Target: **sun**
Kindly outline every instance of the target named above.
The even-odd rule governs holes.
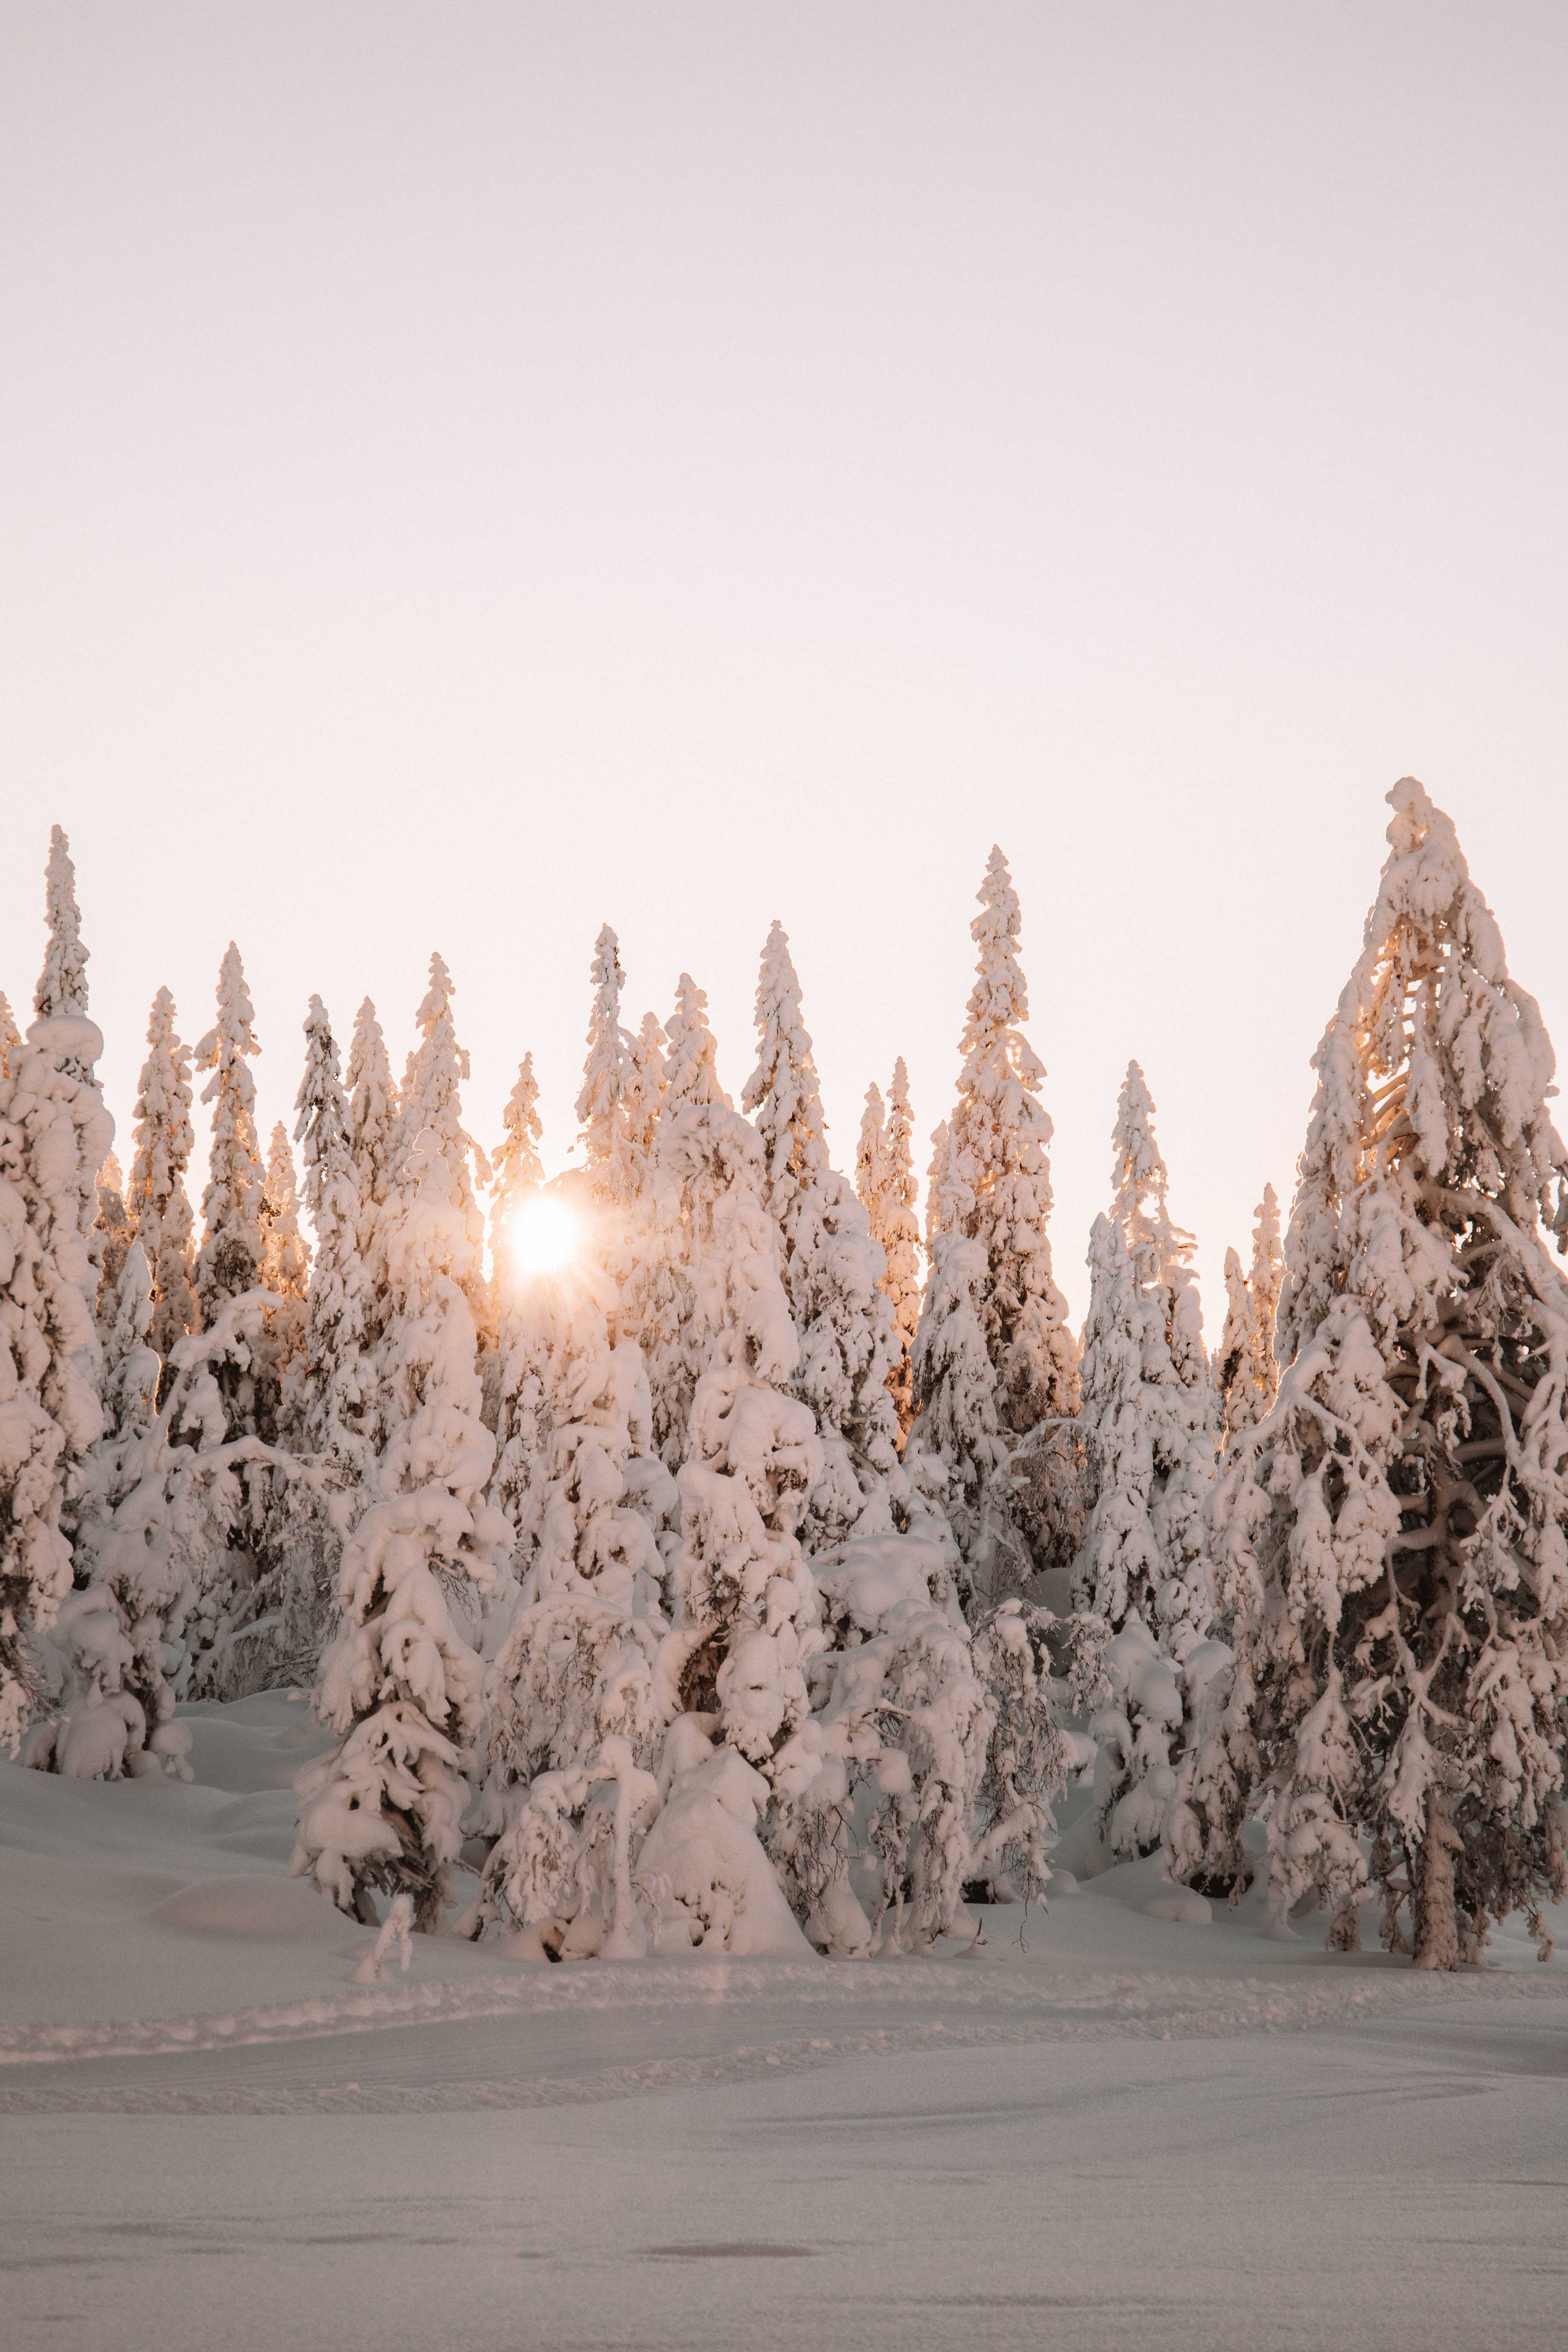
[[[507,1253],[519,1274],[552,1274],[576,1255],[581,1237],[576,1218],[563,1200],[551,1192],[537,1192],[514,1211],[507,1222]]]

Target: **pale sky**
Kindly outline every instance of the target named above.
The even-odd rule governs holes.
[[[1568,375],[1568,9],[1551,5],[998,5],[777,1],[172,6],[0,0],[0,982],[25,1020],[42,951],[42,868],[52,820],[71,835],[109,1100],[126,1140],[150,998],[166,982],[189,1039],[208,1026],[221,950],[237,939],[258,1011],[262,1130],[292,1108],[308,995],[321,992],[344,1040],[368,991],[400,1071],[432,947],[453,966],[471,1128],[489,1144],[522,1050],[535,1053],[552,1166],[566,1160],[599,923],[620,931],[631,1027],[688,967],[709,992],[726,1085],[749,1073],[757,953],[775,913],[792,936],[837,1158],[850,1165],[865,1087],[907,1055],[921,1139],[950,1107],[973,954],[966,927],[992,841],[1011,857],[1055,1148],[1054,1252],[1076,1321],[1121,1070],[1135,1054],[1155,1097],[1174,1215],[1196,1232],[1212,1340],[1226,1244],[1246,1244],[1265,1180],[1288,1202],[1312,1085],[1308,1060],[1355,955],[1383,854],[1384,792],[1408,771],[1450,812],[1522,982],[1568,1050],[1562,843],[1568,773],[1563,386]]]

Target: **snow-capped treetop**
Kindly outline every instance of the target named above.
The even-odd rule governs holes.
[[[813,1177],[828,1168],[826,1129],[810,1036],[804,1025],[800,989],[784,930],[775,919],[763,953],[755,1004],[760,1059],[741,1097],[742,1109],[752,1115],[763,1146],[766,1171],[764,1198],[790,1248],[801,1194]]]
[[[4,1080],[10,1073],[13,1056],[21,1041],[8,1002],[4,993],[0,991],[0,1080]]]
[[[340,1077],[340,1055],[326,1007],[318,993],[311,995],[304,1028],[306,1045],[305,1069],[296,1100],[295,1139],[302,1143],[303,1192],[313,1223],[323,1214],[342,1214],[341,1204],[331,1198],[328,1188],[353,1171],[350,1104]]]
[[[913,1407],[910,1353],[920,1316],[921,1284],[919,1228],[914,1207],[916,1190],[912,1164],[907,1073],[902,1058],[896,1063],[887,1113],[878,1087],[868,1088],[857,1161],[857,1191],[865,1206],[871,1239],[881,1248],[886,1266],[878,1285],[892,1308],[896,1354],[887,1380],[901,1433],[907,1432]]]
[[[492,1224],[499,1223],[510,1213],[521,1197],[538,1189],[546,1181],[539,1149],[543,1129],[537,1106],[539,1091],[530,1052],[521,1060],[517,1079],[503,1114],[504,1139],[492,1156]]]
[[[133,1126],[134,1150],[130,1176],[130,1202],[139,1223],[149,1211],[161,1214],[188,1164],[195,1142],[191,1116],[190,1055],[174,1028],[174,1003],[167,987],[160,987],[151,1009],[147,1036],[149,1053],[142,1073]],[[149,1265],[155,1282],[157,1267]]]
[[[645,1173],[666,1091],[667,1033],[651,1010],[644,1014],[634,1046],[630,1066],[626,1108],[628,1134],[639,1170]]]
[[[598,934],[591,971],[595,992],[588,1032],[584,1079],[575,1107],[590,1182],[596,1196],[624,1206],[637,1190],[628,1118],[628,1098],[635,1090],[636,1044],[620,1022],[620,996],[625,979],[615,930],[606,923]]]
[[[98,1308],[101,1338],[105,1337],[106,1318],[111,1320],[115,1311],[114,1300],[127,1253],[135,1236],[136,1227],[127,1213],[122,1173],[116,1153],[110,1151],[97,1172],[94,1227],[99,1266]]]
[[[1173,1365],[1184,1385],[1194,1389],[1205,1384],[1208,1376],[1201,1339],[1201,1307],[1192,1264],[1195,1245],[1193,1236],[1172,1222],[1167,1205],[1168,1174],[1152,1130],[1154,1106],[1138,1063],[1131,1061],[1121,1091],[1112,1140],[1112,1215],[1122,1227],[1134,1284],[1141,1295],[1161,1290],[1165,1297],[1164,1319]]]
[[[399,1104],[383,1034],[372,1000],[366,997],[358,1009],[344,1082],[352,1102],[350,1135],[361,1202],[361,1247],[369,1245],[369,1220],[387,1197],[395,1150]]]
[[[931,1155],[928,1166],[925,1228],[925,1244],[928,1255],[942,1227],[943,1201],[948,1181],[949,1145],[949,1126],[943,1121],[931,1133]]]
[[[310,1450],[352,1461],[363,1478],[368,1472],[379,1431],[374,1412],[375,1383],[366,1350],[369,1332],[369,1276],[360,1251],[361,1204],[352,1141],[350,1104],[339,1075],[339,1050],[321,998],[312,995],[305,1025],[306,1065],[296,1103],[295,1138],[302,1144],[304,1195],[315,1231],[316,1247],[310,1284],[303,1382],[305,1438]]]
[[[682,971],[679,978],[675,1009],[666,1028],[668,1053],[665,1073],[664,1108],[668,1112],[685,1106],[715,1103],[730,1108],[730,1098],[718,1082],[715,1040],[707,1020],[707,993],[696,985],[689,974]]]
[[[1225,1328],[1214,1365],[1215,1384],[1224,1402],[1226,1436],[1262,1420],[1273,1402],[1279,1381],[1274,1352],[1274,1328],[1283,1276],[1277,1198],[1270,1184],[1258,1207],[1250,1275],[1245,1275],[1236,1250],[1227,1250],[1225,1269],[1228,1303]]]
[[[918,1188],[913,1171],[913,1130],[910,1107],[908,1072],[903,1057],[897,1058],[888,1097],[886,1150],[891,1196],[913,1217],[918,1199]]]
[[[46,869],[46,914],[48,934],[44,963],[35,994],[35,1013],[40,1020],[62,1015],[85,1016],[89,1007],[86,972],[89,952],[80,941],[74,866],[69,855],[68,836],[58,824],[51,828],[50,849]]]
[[[421,1040],[409,1055],[399,1106],[395,1157],[399,1160],[426,1129],[437,1137],[453,1175],[458,1198],[471,1243],[470,1264],[476,1267],[483,1244],[484,1221],[475,1195],[475,1169],[480,1184],[488,1186],[490,1180],[487,1155],[462,1127],[460,1087],[469,1076],[468,1054],[457,1041],[451,1006],[454,987],[441,955],[433,952],[429,968],[429,987],[416,1015]]]
[[[868,1088],[857,1150],[855,1183],[857,1192],[875,1227],[874,1203],[879,1202],[887,1181],[886,1152],[886,1113],[880,1088],[873,1082]]]
[[[1135,1280],[1142,1289],[1162,1285],[1173,1290],[1192,1281],[1191,1264],[1195,1246],[1193,1236],[1172,1223],[1167,1206],[1168,1174],[1152,1130],[1154,1106],[1139,1063],[1131,1060],[1120,1095],[1112,1141],[1112,1214],[1121,1224]]]
[[[303,1299],[308,1285],[310,1254],[299,1227],[299,1200],[292,1156],[286,1127],[279,1120],[271,1134],[266,1174],[263,1181],[260,1221],[263,1239],[262,1286],[280,1296]]]
[[[255,1286],[263,1254],[260,1221],[262,1180],[254,1116],[255,1087],[247,1062],[260,1051],[254,1034],[254,1015],[237,945],[231,941],[222,960],[217,989],[217,1021],[196,1046],[196,1067],[212,1073],[200,1099],[215,1106],[208,1181],[203,1202],[205,1230],[196,1262],[196,1286],[205,1323],[213,1322],[224,1303]]]
[[[901,1057],[896,1062],[889,1097],[884,1145],[884,1174],[878,1212],[872,1216],[872,1233],[885,1253],[887,1271],[881,1286],[893,1308],[900,1355],[889,1381],[902,1433],[907,1430],[913,1408],[910,1353],[919,1321],[922,1283],[920,1231],[916,1209],[918,1193],[912,1161],[912,1124],[910,1113],[907,1069]]]
[[[129,1180],[128,1208],[140,1234],[152,1286],[151,1346],[167,1362],[174,1345],[196,1324],[196,1307],[191,1284],[193,1216],[184,1180],[194,1146],[189,1052],[174,1031],[174,1003],[166,986],[153,999],[147,1034],[148,1055],[142,1072],[133,1127],[134,1150]]]
[[[46,917],[48,933],[44,962],[35,994],[36,1019],[28,1039],[49,1052],[67,1074],[89,1085],[99,1085],[93,1065],[102,1047],[101,1037],[88,1019],[87,950],[80,940],[74,869],[66,835],[58,824],[51,828],[51,845],[46,870]],[[46,1039],[39,1031],[39,1024],[57,1024]],[[59,1024],[82,1024],[79,1034],[73,1034]]]
[[[1363,950],[1313,1060],[1319,1077],[1285,1249],[1286,1275],[1276,1339],[1279,1363],[1289,1363],[1328,1308],[1340,1222],[1361,1188],[1393,1157],[1409,1157],[1427,1182],[1482,1191],[1527,1231],[1538,1216],[1568,1244],[1568,1156],[1547,1108],[1556,1062],[1535,999],[1508,977],[1499,925],[1471,880],[1451,822],[1414,778],[1405,778],[1390,792],[1389,856],[1365,927]]]
[[[981,911],[970,927],[979,955],[961,1047],[960,1094],[949,1124],[944,1171],[938,1201],[938,1228],[984,1244],[989,1276],[981,1301],[987,1351],[997,1376],[1003,1428],[1020,1434],[1044,1419],[1077,1410],[1075,1349],[1067,1327],[1066,1301],[1053,1280],[1047,1227],[1052,1203],[1048,1153],[1053,1126],[1038,1097],[1045,1070],[1021,1032],[1029,1007],[1016,950],[1021,925],[1018,902],[1002,851],[994,847],[978,897]]]

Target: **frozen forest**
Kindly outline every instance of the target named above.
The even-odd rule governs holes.
[[[1447,817],[1409,778],[1397,784],[1362,953],[1326,1023],[1289,1214],[1271,1186],[1225,1261],[1225,1326],[1205,1337],[1191,1238],[1171,1197],[1149,1078],[1134,1061],[1107,1107],[1106,1205],[1088,1235],[1054,1231],[1048,1076],[1030,1031],[1022,909],[1000,848],[982,875],[952,1096],[929,1143],[916,1135],[903,1062],[869,1083],[850,1165],[829,1155],[804,984],[779,922],[760,947],[754,1067],[736,1102],[721,1089],[703,986],[683,972],[672,1006],[641,1009],[607,924],[587,950],[579,1167],[549,1179],[528,1034],[499,1138],[468,1134],[455,977],[437,953],[399,1078],[377,1008],[304,1005],[295,1125],[257,1131],[254,1015],[238,945],[224,955],[205,1034],[159,989],[127,1136],[105,1108],[73,863],[57,827],[45,866],[46,950],[29,1017],[0,1007],[0,1746],[31,1769],[78,1782],[191,1779],[193,1707],[302,1692],[323,1736],[296,1775],[293,1874],[349,1920],[377,1928],[369,1979],[420,1936],[465,1938],[541,1961],[919,1954],[1131,1862],[1157,1917],[1247,1902],[1277,1924],[1321,1910],[1334,1950],[1379,1946],[1428,1971],[1474,1963],[1506,1920],[1552,1954],[1551,1907],[1568,1895],[1568,1153],[1553,1122],[1553,1049]],[[1052,1250],[1089,1257],[1088,1318],[1072,1329]]]

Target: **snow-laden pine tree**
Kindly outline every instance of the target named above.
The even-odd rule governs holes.
[[[162,1365],[148,1339],[153,1314],[152,1285],[141,1240],[131,1244],[119,1271],[104,1342],[103,1427],[77,1473],[73,1554],[76,1586],[63,1602],[45,1646],[59,1683],[22,1744],[22,1761],[32,1767],[82,1780],[166,1772],[189,1780],[189,1731],[174,1722],[174,1694],[164,1671],[168,1619],[183,1580],[169,1572],[168,1550],[149,1550],[145,1531],[165,1496],[140,1493],[154,1424]]]
[[[814,1178],[829,1171],[826,1128],[810,1035],[804,1025],[800,988],[784,931],[775,919],[763,951],[755,1004],[759,1060],[742,1092],[742,1108],[752,1116],[763,1147],[765,1171],[764,1202],[781,1229],[786,1276],[805,1194]]]
[[[287,1129],[280,1119],[272,1131],[263,1184],[260,1220],[263,1245],[261,1284],[279,1297],[303,1300],[309,1285],[311,1252],[300,1233],[299,1220],[300,1200],[292,1152]]]
[[[616,932],[606,923],[598,935],[590,972],[595,991],[589,1024],[584,1079],[575,1106],[591,1193],[595,1202],[624,1213],[637,1192],[637,1156],[630,1128],[632,1106],[637,1096],[637,1043],[621,1024],[620,998],[625,981]]]
[[[1074,1566],[1074,1601],[1104,1621],[1115,1637],[1106,1656],[1116,1704],[1101,1717],[1097,1791],[1109,1845],[1119,1855],[1151,1850],[1163,1835],[1193,1688],[1182,1671],[1203,1641],[1214,1612],[1203,1516],[1214,1477],[1214,1402],[1201,1337],[1201,1313],[1191,1265],[1193,1241],[1169,1218],[1166,1170],[1153,1133],[1152,1099],[1135,1062],[1121,1088],[1113,1136],[1112,1212],[1097,1221],[1090,1244],[1091,1298],[1083,1340],[1081,1437],[1089,1513]],[[1205,1648],[1199,1671],[1215,1663]]]
[[[271,1377],[279,1396],[279,1433],[297,1444],[303,1418],[307,1305],[311,1250],[300,1231],[298,1188],[287,1128],[279,1120],[270,1138],[263,1184],[259,1222],[262,1242],[260,1285],[280,1302],[268,1324]]]
[[[212,1074],[200,1099],[214,1108],[208,1180],[203,1201],[205,1232],[195,1262],[195,1286],[203,1324],[213,1324],[226,1303],[257,1286],[263,1255],[261,1223],[263,1179],[255,1119],[255,1085],[247,1064],[260,1050],[254,1033],[254,1010],[247,994],[238,950],[232,940],[223,957],[217,988],[217,1019],[195,1048],[196,1068]]]
[[[898,1460],[898,1424],[888,1384],[898,1349],[892,1312],[882,1287],[887,1264],[851,1184],[830,1165],[819,1087],[787,937],[775,919],[763,953],[755,1006],[760,1058],[742,1095],[742,1107],[752,1114],[763,1153],[764,1201],[779,1227],[785,1295],[800,1340],[794,1391],[814,1412],[822,1448],[822,1469],[799,1525],[800,1540],[810,1555],[831,1548],[853,1533],[884,1533],[893,1525],[891,1494],[905,1487]]]
[[[86,965],[90,958],[80,938],[79,918],[75,887],[75,869],[65,832],[57,824],[51,828],[50,851],[46,868],[46,918],[48,935],[44,963],[35,994],[35,1020],[87,1017],[89,1002]],[[85,1052],[63,1054],[62,1066],[68,1075],[86,1084],[96,1085],[92,1056]]]
[[[886,1267],[880,1286],[893,1311],[896,1356],[887,1381],[898,1419],[900,1445],[907,1435],[913,1411],[911,1349],[920,1318],[921,1286],[920,1234],[906,1067],[901,1056],[896,1063],[885,1112],[879,1087],[869,1088],[857,1165],[857,1189],[867,1213],[872,1237],[883,1252]]]
[[[940,1226],[942,1201],[947,1181],[949,1130],[948,1121],[942,1121],[931,1135],[931,1155],[928,1166],[924,1243],[929,1262]]]
[[[128,1209],[145,1255],[151,1285],[152,1314],[147,1340],[167,1370],[175,1343],[196,1325],[197,1312],[193,1285],[193,1214],[184,1180],[194,1146],[189,1053],[174,1029],[174,1004],[167,988],[160,988],[152,1005],[147,1034],[148,1054],[142,1071],[133,1122],[134,1150],[129,1179]]]
[[[1278,1388],[1278,1367],[1274,1351],[1274,1333],[1284,1272],[1279,1236],[1278,1202],[1272,1186],[1268,1185],[1258,1208],[1250,1270],[1244,1274],[1237,1253],[1227,1249],[1225,1270],[1228,1308],[1221,1341],[1214,1360],[1215,1385],[1222,1402],[1225,1438],[1262,1420],[1271,1406]]]
[[[112,1146],[114,1129],[91,1073],[103,1040],[86,1012],[85,952],[80,947],[63,834],[55,829],[47,875],[48,949],[37,994],[40,1010],[25,1040],[9,1050],[10,1074],[0,1085],[0,1748],[15,1750],[36,1696],[37,1665],[30,1637],[47,1629],[72,1586],[72,1560],[61,1519],[82,1460],[102,1434],[101,1352],[94,1318],[99,1279],[89,1246],[98,1173]]]
[[[340,1465],[344,1485],[361,1485],[368,1478],[381,1439],[371,1343],[370,1276],[360,1246],[361,1205],[358,1173],[353,1147],[351,1107],[340,1077],[340,1055],[326,1008],[319,995],[312,995],[304,1028],[307,1060],[296,1102],[295,1137],[302,1148],[305,1198],[316,1240],[310,1270],[301,1388],[301,1433],[306,1450]]]
[[[621,1283],[619,1328],[639,1338],[647,1359],[652,1407],[654,1451],[672,1473],[684,1458],[691,1401],[713,1336],[703,1321],[690,1263],[700,1213],[686,1172],[669,1160],[667,1145],[673,1119],[683,1110],[716,1106],[731,1108],[717,1075],[715,1041],[708,1021],[706,994],[685,971],[679,978],[675,1006],[666,1028],[667,1054],[659,1115],[655,1124],[652,1154],[643,1172],[643,1198]]]
[[[644,1016],[633,1045],[626,1099],[627,1131],[639,1188],[647,1182],[658,1121],[666,1091],[667,1035],[656,1014],[649,1011]]]
[[[1446,1969],[1479,1954],[1492,1923],[1517,1908],[1549,1949],[1541,1906],[1568,1892],[1563,1791],[1568,1676],[1568,1291],[1542,1234],[1568,1234],[1568,1155],[1550,1117],[1554,1056],[1535,1001],[1510,979],[1498,924],[1469,875],[1451,822],[1408,777],[1391,792],[1390,850],[1358,960],[1315,1057],[1318,1083],[1290,1223],[1279,1332],[1279,1391],[1270,1412],[1234,1439],[1213,1512],[1222,1600],[1235,1614],[1236,1664],[1183,1774],[1169,1845],[1181,1874],[1237,1873],[1240,1822],[1265,1800],[1271,1891],[1282,1906],[1313,1892],[1336,1906],[1333,1940],[1357,1942],[1357,1903],[1368,1883],[1384,1897],[1384,1939],[1402,1948],[1401,1905],[1411,1902],[1416,1966]]]
[[[136,1236],[136,1226],[127,1209],[122,1173],[117,1155],[110,1150],[97,1175],[92,1247],[99,1277],[96,1311],[101,1342],[107,1347],[109,1330],[117,1318],[119,1283],[128,1252]]]
[[[891,1534],[850,1547],[823,1587],[802,1555],[794,1528],[817,1473],[812,1413],[787,1391],[796,1344],[782,1283],[778,1228],[762,1201],[765,1168],[752,1128],[711,1101],[667,1111],[660,1152],[703,1242],[689,1259],[713,1342],[692,1408],[689,1454],[680,1472],[681,1537],[664,1589],[616,1557],[575,1583],[515,1642],[510,1797],[486,1875],[488,1901],[515,1919],[533,1948],[563,1957],[692,1949],[789,1956],[810,1939],[835,1953],[923,1947],[956,1924],[964,1881],[1012,1866],[1026,1893],[1043,1882],[1049,1802],[1067,1762],[1044,1659],[1046,1621],[1008,1611],[976,1639],[966,1633],[929,1547]]]
[[[398,1099],[383,1034],[372,999],[364,998],[356,1017],[345,1076],[351,1105],[350,1138],[360,1203],[360,1249],[368,1265],[373,1256],[375,1217],[385,1200],[392,1180],[398,1121]]]
[[[1016,1521],[1040,1567],[1052,1565],[1077,1522],[1073,1458],[1066,1439],[1039,1426],[1062,1423],[1079,1411],[1077,1353],[1052,1273],[1047,1225],[1052,1202],[1048,1153],[1053,1126],[1038,1097],[1045,1070],[1022,1033],[1029,1003],[1017,950],[1022,918],[1006,862],[994,847],[978,897],[981,911],[970,927],[979,955],[960,1048],[963,1058],[957,1100],[945,1129],[933,1138],[930,1273],[913,1356],[915,1434],[923,1453],[939,1455],[948,1474],[952,1517],[972,1575],[984,1591],[998,1592],[1027,1568]],[[950,1317],[976,1318],[991,1373],[991,1408],[973,1418],[973,1338],[966,1327],[946,1334],[938,1326]],[[998,1437],[1008,1458],[1021,1439],[1032,1438],[1026,1481],[996,1454]],[[971,1265],[971,1243],[984,1255],[983,1271]]]
[[[435,1133],[451,1171],[468,1240],[465,1261],[471,1270],[465,1278],[474,1295],[469,1298],[477,1314],[484,1312],[481,1273],[485,1218],[477,1200],[476,1184],[488,1188],[491,1177],[485,1152],[463,1128],[460,1087],[469,1077],[469,1056],[457,1040],[452,1011],[453,982],[439,952],[431,954],[428,989],[416,1014],[420,1041],[409,1055],[399,1098],[393,1169],[425,1131]]]
[[[524,1056],[504,1114],[504,1140],[492,1158],[491,1240],[493,1319],[498,1336],[497,1454],[489,1496],[510,1523],[520,1572],[527,1570],[538,1535],[549,1475],[551,1359],[558,1339],[558,1286],[550,1273],[531,1266],[519,1245],[520,1223],[545,1187],[537,1083],[530,1053]]]
[[[204,1202],[205,1234],[195,1262],[195,1286],[205,1343],[179,1419],[184,1440],[226,1464],[208,1524],[224,1531],[224,1542],[195,1565],[195,1598],[182,1628],[185,1654],[180,1675],[181,1696],[232,1698],[305,1672],[319,1635],[314,1503],[301,1520],[300,1487],[281,1465],[294,1449],[296,1396],[285,1379],[300,1364],[305,1309],[298,1291],[273,1288],[268,1281],[268,1228],[276,1213],[288,1223],[293,1196],[292,1168],[270,1209],[255,1124],[255,1088],[248,1063],[259,1051],[239,955],[232,941],[219,969],[216,1024],[196,1047],[197,1067],[211,1073],[201,1100],[213,1105],[213,1137]],[[274,1280],[286,1254],[293,1272],[298,1233],[275,1245]]]
[[[299,1774],[299,1834],[291,1869],[306,1873],[352,1916],[374,1918],[373,1893],[411,1896],[417,1928],[436,1930],[446,1905],[484,1717],[479,1647],[482,1600],[496,1588],[511,1539],[505,1518],[482,1498],[494,1459],[494,1441],[481,1421],[477,1330],[468,1294],[480,1276],[469,1215],[446,1134],[427,1127],[407,1145],[382,1223],[390,1294],[379,1374],[391,1415],[375,1493],[345,1549],[339,1584],[340,1631],[324,1657],[313,1705],[340,1744]]]

